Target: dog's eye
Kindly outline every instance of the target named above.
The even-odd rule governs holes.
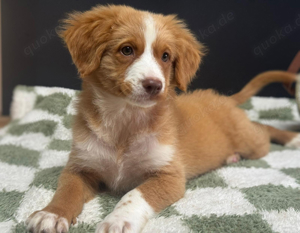
[[[122,48],[121,51],[123,55],[128,56],[132,55],[133,54],[133,50],[130,46],[126,46]]]
[[[165,52],[162,56],[162,60],[163,62],[167,62],[169,59],[169,54]]]

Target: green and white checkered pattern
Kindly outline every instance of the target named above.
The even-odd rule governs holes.
[[[282,232],[293,233],[300,232],[300,151],[287,148],[277,145],[272,145],[270,153],[261,160],[244,160],[240,162],[203,175],[188,182],[185,197],[163,211],[146,225],[144,233],[166,232],[170,233],[185,232],[237,232]],[[0,130],[0,233],[13,232],[26,232],[24,221],[31,213],[46,206],[51,199],[56,189],[58,176],[66,163],[71,145],[71,122],[75,111],[73,106],[77,95],[76,91],[60,88],[30,87],[19,86],[15,89],[11,111],[13,120],[8,126]],[[300,120],[295,102],[288,99],[283,99],[254,97],[242,106],[252,120],[275,126],[283,129],[300,130]],[[119,198],[108,195],[102,194],[85,205],[84,209],[78,218],[78,223],[70,228],[70,232],[94,232],[96,224],[112,211]]]

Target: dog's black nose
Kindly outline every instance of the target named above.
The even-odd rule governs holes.
[[[157,95],[162,89],[162,82],[160,80],[152,78],[148,78],[144,80],[143,79],[142,84],[147,93],[153,95]]]

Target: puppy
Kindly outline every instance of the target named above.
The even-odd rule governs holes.
[[[75,223],[85,203],[92,199],[99,192],[108,191],[116,193],[126,193],[114,209],[97,227],[96,232],[140,232],[148,219],[184,196],[186,180],[217,168],[226,163],[236,162],[241,157],[257,160],[268,153],[270,139],[284,145],[299,146],[299,134],[278,130],[268,126],[250,122],[243,111],[235,106],[245,101],[265,85],[274,81],[290,84],[295,81],[295,75],[278,71],[262,74],[249,83],[241,92],[231,97],[221,96],[211,90],[199,91],[177,96],[174,90],[176,86],[184,92],[194,75],[204,54],[203,47],[194,37],[183,22],[173,15],[165,16],[122,6],[98,6],[84,13],[73,13],[66,19],[59,34],[65,42],[83,81],[83,87],[77,106],[77,113],[73,127],[73,144],[68,163],[60,176],[57,190],[50,204],[42,210],[34,212],[27,220],[28,229],[33,232],[67,232],[71,223]]]

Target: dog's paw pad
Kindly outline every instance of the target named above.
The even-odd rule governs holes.
[[[287,147],[295,148],[300,149],[300,134],[298,134],[298,135],[291,140],[291,141],[284,145]]]
[[[231,164],[239,162],[241,158],[239,154],[236,153],[230,156],[226,159],[226,164]]]
[[[131,229],[131,225],[129,222],[121,220],[122,219],[115,219],[115,221],[107,221],[105,220],[97,225],[96,233],[122,233],[126,232],[127,233],[132,232]]]
[[[26,220],[27,228],[29,231],[34,232],[52,233],[54,232],[61,233],[65,233],[67,232],[69,228],[67,219],[59,216],[55,214],[44,211],[38,211],[33,214]]]

